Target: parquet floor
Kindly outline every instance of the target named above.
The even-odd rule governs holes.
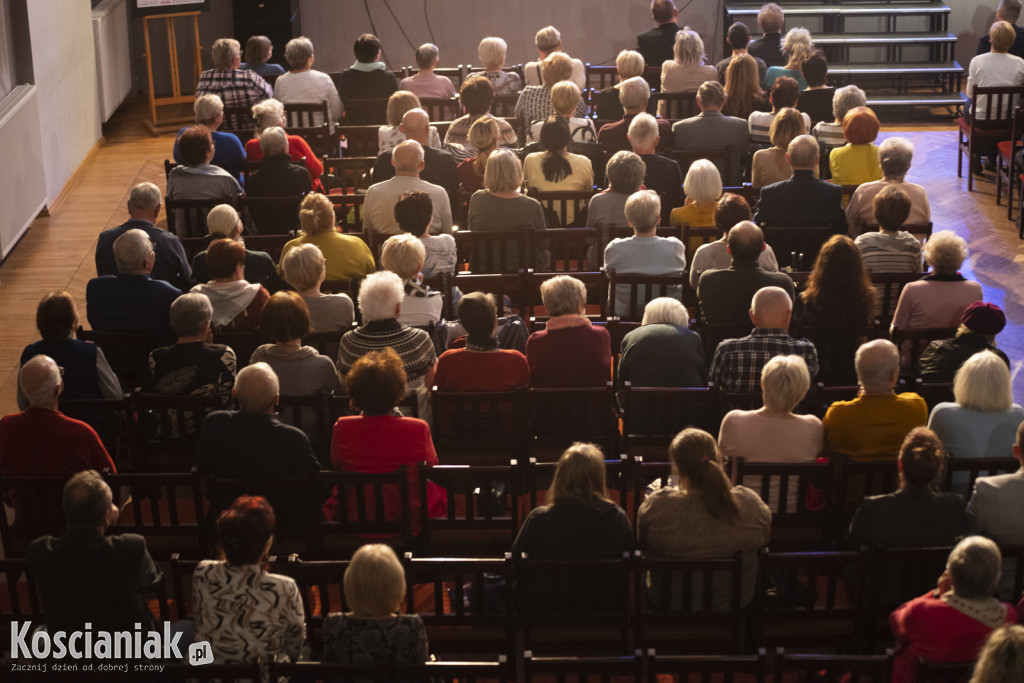
[[[98,232],[127,220],[126,199],[132,184],[146,180],[165,188],[162,161],[169,156],[172,137],[151,138],[141,124],[143,104],[136,102],[123,106],[104,130],[106,144],[79,170],[51,215],[39,218],[0,269],[0,403],[0,415],[14,412],[18,362],[24,346],[38,337],[34,322],[36,304],[44,292],[65,288],[76,298],[84,324],[86,311],[84,297],[86,282],[95,275],[93,255]],[[915,144],[914,164],[908,179],[925,186],[929,192],[935,229],[950,229],[966,238],[971,253],[963,274],[982,283],[986,300],[998,303],[1006,311],[1009,323],[997,341],[1013,361],[1015,401],[1024,404],[1024,375],[1019,371],[1024,363],[1024,242],[1018,239],[1015,225],[1006,219],[1005,206],[996,206],[993,174],[976,182],[973,194],[966,191],[966,179],[956,178],[956,133],[952,125],[924,126],[899,125],[885,128],[882,136],[903,135]]]

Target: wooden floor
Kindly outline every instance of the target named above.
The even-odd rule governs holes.
[[[127,219],[126,201],[131,186],[140,181],[151,181],[164,188],[163,160],[171,155],[172,136],[150,137],[140,122],[145,108],[134,102],[124,106],[104,128],[105,145],[79,169],[50,217],[39,217],[0,270],[0,365],[0,415],[14,412],[18,362],[24,345],[38,338],[34,322],[36,303],[45,292],[66,288],[76,299],[84,325],[86,312],[84,294],[87,281],[95,276],[94,249],[98,233]],[[956,133],[953,125],[921,126],[900,125],[885,128],[882,136],[903,135],[915,144],[914,164],[908,179],[928,188],[935,230],[950,229],[966,239],[971,253],[963,271],[967,277],[978,280],[984,287],[986,300],[999,304],[1006,311],[1009,323],[997,341],[1013,361],[1015,401],[1024,404],[1024,376],[1020,371],[1024,354],[1024,241],[1018,240],[1015,225],[1006,219],[1005,206],[995,206],[995,186],[991,174],[975,183],[975,192],[967,193],[965,180],[956,177]]]

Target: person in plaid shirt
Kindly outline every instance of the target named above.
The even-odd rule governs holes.
[[[722,390],[728,392],[759,392],[762,367],[772,358],[781,355],[799,355],[805,360],[812,379],[816,377],[819,368],[816,350],[812,342],[805,339],[794,339],[787,334],[792,312],[792,302],[787,292],[781,288],[772,286],[759,289],[753,297],[750,315],[755,327],[751,334],[743,338],[723,340],[718,346],[713,357],[708,379]]]
[[[235,39],[221,38],[214,42],[211,53],[214,68],[202,72],[194,94],[198,97],[205,94],[215,94],[221,98],[225,107],[249,107],[273,96],[273,89],[264,79],[253,71],[240,69],[241,59],[240,43]]]

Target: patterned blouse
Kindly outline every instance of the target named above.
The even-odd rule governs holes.
[[[265,572],[257,565],[234,566],[222,561],[205,560],[199,563],[193,576],[195,642],[209,641],[217,663],[250,663],[260,660],[293,660],[299,655],[305,636],[305,615],[297,585],[292,578]]]
[[[235,69],[211,69],[202,72],[195,91],[196,98],[204,94],[216,94],[221,98],[225,107],[249,107],[263,100],[273,97],[273,90],[269,84],[254,71]]]
[[[331,614],[325,619],[323,627],[323,661],[347,664],[369,665],[376,664],[423,664],[428,658],[428,642],[424,625],[420,617],[414,614],[401,614],[393,618],[378,620],[358,619],[342,614]]]
[[[491,83],[495,95],[509,95],[518,93],[521,89],[522,85],[519,75],[514,72],[499,71],[497,72],[483,72],[481,75],[485,76]]]

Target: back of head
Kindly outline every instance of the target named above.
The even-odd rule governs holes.
[[[433,203],[429,194],[421,190],[414,190],[402,194],[394,208],[394,216],[400,228],[404,231],[418,237],[425,235],[432,219]]]
[[[299,219],[300,227],[305,235],[310,235],[322,232],[331,232],[335,230],[335,217],[333,205],[326,196],[318,193],[309,193],[300,204]]]
[[[782,9],[778,4],[772,2],[762,6],[758,14],[757,21],[758,26],[766,33],[780,33],[784,27],[784,17]]]
[[[500,139],[500,127],[494,118],[482,116],[471,124],[467,138],[469,143],[477,152],[477,156],[473,163],[474,168],[479,175],[483,176],[490,153],[496,149]]]
[[[570,175],[572,171],[571,163],[560,153],[567,148],[571,136],[569,126],[565,119],[555,116],[549,116],[542,125],[540,135],[541,146],[546,150],[542,164],[542,170],[546,179],[550,182],[559,182]]]
[[[1016,32],[1014,26],[1006,21],[997,21],[989,28],[989,35],[992,51],[1000,53],[1007,53],[1013,45],[1016,38]]]
[[[902,178],[910,170],[914,149],[913,144],[903,137],[891,137],[882,141],[879,146],[879,161],[885,178],[892,179]]]
[[[146,262],[155,248],[146,232],[140,229],[132,229],[127,231],[114,241],[113,250],[115,260],[119,273],[126,274],[132,274],[144,272]]]
[[[211,132],[206,126],[197,125],[186,128],[178,139],[178,151],[186,165],[191,166],[206,163],[209,154],[213,147]]]
[[[238,372],[234,387],[234,392],[240,408],[243,412],[260,414],[269,412],[273,407],[279,392],[279,382],[277,376],[268,363],[258,362],[250,364]]]
[[[660,196],[652,190],[639,190],[630,195],[625,204],[625,216],[630,225],[640,234],[652,233],[660,222],[661,208]]]
[[[308,37],[301,36],[289,40],[285,49],[285,59],[291,69],[296,70],[304,68],[309,59],[313,57],[314,53],[312,41]]]
[[[770,94],[772,105],[777,111],[786,107],[795,107],[797,102],[800,90],[799,84],[794,78],[787,76],[779,76],[775,80],[771,88]]]
[[[821,50],[814,50],[804,63],[802,67],[802,73],[808,87],[820,87],[826,84],[828,69],[827,59]]]
[[[728,102],[735,106],[738,100],[740,106],[752,107],[761,97],[760,79],[757,65],[752,56],[748,54],[741,54],[733,57],[726,68],[725,89]]]
[[[935,433],[926,427],[916,427],[909,432],[902,443],[899,454],[899,460],[902,476],[907,485],[923,488],[931,488],[936,486],[943,468],[945,460],[945,452],[941,441]]]
[[[841,123],[850,110],[861,106],[865,106],[866,102],[866,93],[860,88],[853,84],[836,89],[833,95],[833,113],[836,121]]]
[[[703,109],[720,109],[725,102],[726,96],[724,86],[717,81],[706,81],[699,86],[697,92],[697,97],[698,105]]]
[[[868,272],[864,266],[861,252],[852,239],[845,235],[834,235],[823,244],[814,262],[810,278],[801,296],[806,306],[812,311],[817,324],[837,330],[859,333],[869,321],[876,295]]]
[[[855,357],[855,367],[860,386],[869,393],[887,393],[892,390],[898,377],[899,365],[899,353],[895,345],[889,340],[878,339],[865,343],[858,348]]]
[[[577,442],[573,444],[563,453],[558,462],[553,479],[547,493],[547,501],[549,505],[556,505],[561,502],[574,501],[589,504],[595,504],[607,501],[606,480],[604,457],[600,448],[594,444]]]
[[[407,374],[401,359],[392,347],[385,347],[382,351],[370,351],[356,361],[345,377],[345,386],[353,405],[367,415],[384,415],[389,413],[407,393]]]
[[[926,261],[937,274],[953,275],[957,272],[967,256],[967,247],[966,242],[963,238],[948,229],[933,233],[926,244],[924,252]]]
[[[843,118],[843,129],[844,137],[852,144],[868,144],[873,142],[877,137],[880,127],[879,121],[872,109],[862,106],[849,110]]]
[[[554,27],[549,25],[539,30],[535,35],[535,44],[538,50],[546,54],[558,49],[561,44],[560,32]]]
[[[211,61],[215,69],[231,69],[234,65],[234,59],[241,56],[241,48],[240,44],[237,40],[229,38],[219,38],[214,43],[211,49]]]
[[[405,281],[415,278],[419,272],[425,259],[426,252],[422,241],[412,234],[404,233],[389,237],[385,242],[381,251],[380,264],[383,269],[393,272]]]
[[[728,28],[727,35],[727,42],[732,49],[737,50],[746,49],[750,39],[750,33],[748,27],[742,22],[735,22]]]
[[[656,324],[668,324],[680,327],[687,327],[689,320],[689,315],[687,310],[679,300],[671,297],[657,297],[646,304],[641,325]]]
[[[507,51],[507,44],[505,40],[499,37],[491,37],[483,38],[478,47],[478,55],[486,70],[491,71],[499,69],[503,64],[505,60]]]
[[[31,407],[52,408],[62,385],[61,370],[55,361],[47,355],[35,355],[22,365],[19,371],[19,384]]]
[[[990,539],[980,536],[970,536],[960,541],[949,555],[946,568],[952,582],[954,594],[969,600],[991,600],[995,593],[1001,573],[1002,557],[998,546]]]
[[[413,139],[408,139],[398,144],[394,149],[392,155],[392,164],[394,165],[396,173],[409,174],[418,174],[424,161],[424,153],[422,145],[417,141]]]
[[[804,359],[796,354],[772,357],[762,368],[761,381],[764,405],[767,410],[779,413],[791,413],[806,395],[810,387],[810,374]]]
[[[355,552],[343,577],[343,589],[349,608],[360,617],[386,617],[398,611],[406,595],[406,582],[403,568],[394,551],[386,544],[368,544],[361,547]]]
[[[403,115],[401,126],[408,139],[420,141],[422,145],[428,139],[430,122],[429,117],[426,111],[420,108],[412,108]]]
[[[274,98],[269,98],[252,106],[251,110],[255,126],[255,131],[257,135],[265,129],[272,126],[281,126],[285,121],[283,103]]]
[[[439,59],[439,50],[437,46],[431,43],[424,43],[415,52],[414,58],[418,68],[422,70],[433,68]]]
[[[396,317],[396,309],[402,303],[404,296],[404,288],[401,278],[393,272],[387,271],[378,271],[367,276],[360,284],[358,298],[358,304],[364,323],[376,320],[384,320]]]
[[[783,42],[783,50],[789,56],[789,60],[787,64],[787,68],[801,68],[803,64],[813,51],[810,32],[806,29],[802,27],[796,27],[787,32]]]
[[[386,111],[386,119],[389,125],[393,126],[397,126],[402,123],[402,119],[406,112],[412,109],[422,107],[417,95],[411,91],[403,90],[397,90],[389,96]]]
[[[276,518],[273,508],[263,497],[244,495],[236,499],[228,510],[223,511],[217,520],[216,525],[221,548],[228,563],[235,566],[260,564],[276,527]]]
[[[706,159],[698,159],[691,164],[686,174],[683,186],[687,198],[692,199],[696,202],[700,203],[717,201],[722,193],[722,182],[720,172],[714,163]]]
[[[764,329],[785,329],[788,325],[792,312],[792,301],[788,293],[784,289],[774,286],[760,288],[751,298],[751,311],[756,327]]]
[[[714,215],[716,227],[725,232],[729,230],[739,222],[752,220],[752,213],[749,205],[743,196],[731,193],[724,193],[717,202]]]
[[[642,76],[645,70],[646,65],[645,60],[642,54],[634,50],[621,50],[616,59],[616,68],[620,81],[624,81],[630,78]]]
[[[253,35],[247,40],[244,52],[244,57],[247,64],[250,68],[262,65],[269,59],[273,45],[267,36],[259,35]]]
[[[477,75],[469,78],[461,84],[459,95],[460,101],[470,116],[481,116],[489,111],[493,100],[493,86],[488,78]]]
[[[642,111],[646,108],[650,95],[650,86],[645,79],[640,76],[636,76],[625,80],[620,84],[619,91],[619,97],[620,103],[625,111],[630,112]]]
[[[688,28],[685,28],[677,32],[674,47],[674,53],[675,61],[680,64],[686,66],[694,66],[702,64],[704,57],[704,45],[703,41],[698,33]]]
[[[522,164],[514,152],[508,149],[498,148],[488,156],[483,178],[485,188],[492,192],[509,192],[518,190],[523,183],[523,171]]]
[[[642,151],[650,150],[655,148],[659,135],[659,131],[657,120],[651,115],[644,112],[635,115],[628,128],[628,140],[633,148]]]
[[[1021,11],[1021,4],[1020,0],[1001,0],[998,6],[997,13],[1000,19],[1011,24],[1016,24],[1019,18]]]
[[[295,292],[289,291],[280,291],[272,295],[266,304],[261,314],[260,329],[262,335],[271,342],[284,343],[300,339],[309,333],[311,329],[310,317],[308,307],[302,296]]]
[[[606,167],[606,173],[611,191],[621,194],[630,195],[638,191],[643,183],[646,171],[646,164],[638,155],[627,151],[622,150],[617,152],[610,158]]]
[[[780,110],[771,123],[769,131],[770,140],[775,147],[786,149],[792,140],[807,133],[806,125],[802,114],[795,109],[787,107]]]
[[[763,249],[764,242],[763,231],[755,224],[749,221],[742,221],[731,228],[727,236],[727,242],[732,259],[734,263],[751,264],[757,261]]]
[[[211,302],[205,294],[189,292],[181,295],[171,304],[169,314],[171,327],[179,339],[195,337],[204,334],[212,318],[213,310]]]
[[[1003,360],[996,354],[988,349],[974,354],[964,362],[954,375],[953,391],[956,402],[965,408],[983,413],[1000,413],[1009,411],[1013,404],[1011,377],[1009,369]]]
[[[238,228],[240,232],[241,222],[238,213],[234,207],[229,204],[220,204],[211,209],[207,216],[207,227],[209,235],[217,235],[228,238],[232,238]]]
[[[69,529],[103,528],[112,507],[112,494],[110,489],[96,470],[82,470],[72,476],[65,484],[63,490],[63,506],[66,522]]]
[[[259,144],[264,156],[268,158],[279,155],[288,154],[289,145],[287,135],[283,128],[275,126],[266,129],[259,135]]]
[[[578,86],[570,80],[565,80],[557,83],[552,87],[550,97],[551,103],[555,112],[561,116],[566,117],[571,117],[580,101],[581,96],[581,92]]]
[[[582,281],[567,275],[560,275],[545,280],[540,287],[542,303],[552,317],[573,314],[580,314],[586,303],[586,287]]]
[[[470,292],[460,297],[457,309],[458,320],[466,330],[470,341],[487,339],[491,337],[497,321],[497,310],[494,296],[490,293],[480,292]]]
[[[676,8],[673,0],[653,0],[651,6],[652,18],[656,23],[661,24],[672,22],[676,16]]]
[[[291,248],[281,259],[281,267],[285,281],[299,292],[303,292],[318,286],[325,276],[325,259],[321,250],[316,245],[307,243]]]
[[[37,306],[36,319],[36,326],[43,340],[58,340],[70,338],[79,322],[79,318],[76,305],[72,296],[67,291],[56,291],[45,294]]]
[[[572,59],[564,53],[560,52],[552,52],[540,64],[542,84],[546,87],[552,87],[557,83],[571,78],[573,70],[573,66]]]
[[[888,184],[873,199],[873,212],[875,220],[880,227],[887,231],[892,232],[898,231],[906,221],[910,214],[911,208],[911,201],[909,195],[898,185]]]
[[[371,63],[375,61],[381,49],[381,44],[379,40],[375,35],[366,33],[359,36],[355,42],[354,47],[354,53],[357,60],[362,63]]]
[[[213,124],[219,116],[223,114],[224,105],[219,95],[211,93],[207,93],[196,98],[193,106],[194,110],[196,123],[200,125],[209,126]]]
[[[795,170],[812,170],[818,166],[819,162],[819,147],[816,139],[811,135],[804,134],[798,136],[791,141],[787,147],[787,153],[791,166]]]
[[[217,239],[211,243],[206,253],[206,262],[211,278],[220,279],[232,277],[235,273],[238,266],[244,264],[246,257],[245,247],[241,243],[228,239]]]
[[[969,683],[1000,683],[1024,680],[1024,626],[1013,625],[995,629],[990,635],[980,653]]]
[[[721,458],[715,438],[703,430],[690,427],[677,434],[669,446],[669,456],[674,469],[688,480],[687,488],[701,492],[706,509],[713,518],[726,522],[732,522],[739,517],[739,509],[732,495],[730,482],[721,465]]]
[[[145,182],[135,185],[131,190],[128,202],[128,207],[130,212],[142,211],[146,212],[160,207],[162,203],[162,194],[158,186],[149,182]]]

